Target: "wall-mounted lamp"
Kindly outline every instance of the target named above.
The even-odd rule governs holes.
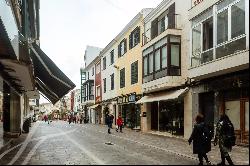
[[[115,65],[113,67],[117,69],[119,69],[119,66]]]

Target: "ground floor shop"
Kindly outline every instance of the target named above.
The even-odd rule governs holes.
[[[118,107],[118,115],[120,115],[122,117],[124,125],[124,127],[127,127],[133,129],[140,129],[141,125],[141,117],[140,119],[141,112],[141,108],[140,104],[136,104],[136,103],[141,97],[142,96],[135,93],[132,93],[127,95],[118,97],[117,101]]]
[[[202,113],[205,117],[205,121],[209,124],[212,129],[214,129],[219,119],[220,114],[224,113],[227,114],[234,125],[235,131],[237,138],[237,144],[249,144],[249,70],[244,70],[246,71],[241,71],[210,79],[204,80],[200,85],[192,87],[192,97],[193,103],[192,105],[193,115],[196,115],[198,113]]]
[[[117,102],[115,100],[112,100],[108,101],[104,101],[102,104],[102,114],[101,119],[102,123],[101,121],[102,124],[106,124],[106,120],[107,116],[108,115],[110,114],[114,116],[113,123],[113,125],[116,125],[116,118],[118,117],[117,110]]]
[[[141,117],[142,131],[146,132],[155,131],[162,132],[166,132],[173,135],[180,136],[184,136],[184,96],[187,91],[188,91],[188,87],[183,89],[179,89],[167,91],[163,91],[155,93],[148,94],[143,97],[143,98],[137,102],[142,104],[143,111],[141,115]]]

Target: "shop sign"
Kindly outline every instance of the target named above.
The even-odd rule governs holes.
[[[120,104],[124,103],[123,102],[123,97],[118,97],[117,103]]]
[[[192,0],[192,7],[196,6],[204,1],[205,0]]]
[[[130,94],[128,101],[131,102],[135,102],[136,100],[136,94],[132,94],[131,96]]]

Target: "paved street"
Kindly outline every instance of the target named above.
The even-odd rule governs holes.
[[[129,130],[125,130],[124,133],[117,133],[113,130],[111,135],[107,134],[105,127],[100,125],[82,124],[71,124],[61,121],[54,121],[50,124],[43,122],[38,122],[33,125],[32,129],[28,135],[23,134],[21,137],[16,140],[8,150],[1,151],[0,160],[0,164],[35,164],[39,165],[44,164],[48,165],[51,164],[61,165],[86,164],[131,164],[144,165],[155,164],[159,165],[163,164],[180,165],[196,165],[198,162],[195,155],[189,154],[192,149],[185,141],[181,141],[177,139],[165,137],[154,136]],[[109,141],[114,145],[106,145]]]

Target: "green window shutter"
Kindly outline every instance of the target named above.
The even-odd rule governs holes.
[[[132,38],[133,34],[133,31],[129,36],[129,49],[132,49],[133,45],[133,36]]]
[[[128,52],[127,51],[127,39],[125,39],[124,42],[124,51],[125,49],[124,53]]]

